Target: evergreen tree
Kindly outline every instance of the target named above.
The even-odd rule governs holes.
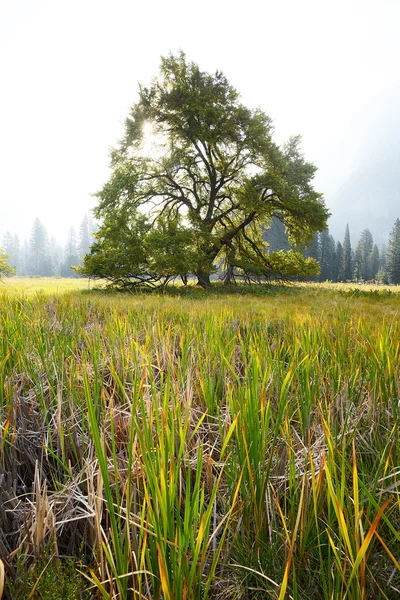
[[[12,255],[13,247],[13,238],[10,232],[8,231],[4,234],[2,247],[5,253],[10,256]]]
[[[389,237],[388,251],[387,255],[388,259],[388,270],[390,281],[395,284],[400,284],[400,220],[398,217],[394,225]]]
[[[29,274],[36,276],[50,276],[53,274],[51,260],[49,253],[49,247],[48,236],[46,230],[38,218],[36,218],[33,225],[30,241],[30,265]]]
[[[87,215],[85,215],[80,225],[79,232],[79,239],[78,248],[80,260],[89,252],[91,244],[89,219]]]
[[[352,262],[353,268],[353,273],[352,277],[356,279],[356,280],[360,280],[361,279],[362,259],[361,254],[361,250],[358,245],[353,253],[353,258]]]
[[[369,229],[364,229],[361,233],[359,241],[357,247],[356,251],[357,271],[357,278],[361,279],[365,281],[369,280],[372,276],[370,267],[371,265],[371,255],[373,247],[373,237]]]
[[[380,259],[379,266],[381,270],[386,271],[387,269],[387,247],[383,244],[380,249],[379,254],[379,261]]]
[[[68,236],[64,254],[64,261],[61,267],[61,277],[78,277],[77,273],[71,269],[71,266],[78,266],[80,261],[79,260],[77,244],[77,240],[75,231],[73,227],[71,227],[68,232]]]
[[[304,254],[306,258],[311,258],[318,262],[320,261],[320,249],[319,236],[319,232],[315,232],[311,245],[305,248]],[[309,278],[309,279],[313,281],[319,281],[319,273]]]
[[[61,270],[63,261],[63,257],[64,253],[62,248],[59,244],[54,236],[51,236],[49,243],[49,250],[53,267],[53,273],[56,277],[61,275]]]
[[[21,247],[18,235],[14,235],[13,238],[13,264],[15,267],[17,273],[20,273],[21,267]]]
[[[335,243],[333,237],[327,232],[322,232],[319,237],[320,253],[320,274],[319,281],[321,282],[329,280],[333,280],[333,275],[335,268]]]
[[[19,271],[22,276],[26,276],[31,275],[30,268],[30,247],[28,241],[25,239],[23,242],[21,249],[20,256],[20,271]]]
[[[4,252],[7,256],[7,260],[9,264],[13,266],[13,267],[17,272],[19,265],[19,243],[17,235],[13,237],[8,230],[3,237],[3,248]],[[16,243],[18,240],[18,244]]]
[[[378,272],[380,268],[380,261],[379,250],[376,244],[375,244],[371,253],[370,260],[369,270],[370,270],[371,279],[375,279]]]
[[[280,219],[276,217],[272,217],[269,228],[263,229],[263,240],[267,242],[268,246],[267,250],[268,254],[282,250],[286,251],[292,248],[288,239],[288,235],[284,225]]]
[[[305,251],[305,256],[308,257],[312,258],[318,261],[320,260],[320,247],[319,238],[319,234],[318,232],[314,234],[313,239],[311,245],[306,248]]]
[[[90,246],[92,245],[93,241],[93,234],[97,232],[99,229],[99,225],[89,214],[88,219],[88,225],[90,236]]]
[[[336,244],[336,266],[335,271],[336,281],[343,281],[344,279],[343,262],[343,247],[340,241],[339,240]]]
[[[350,239],[349,227],[347,223],[346,227],[343,245],[343,254],[342,263],[343,279],[344,281],[351,280],[353,272],[352,269],[352,251]]]

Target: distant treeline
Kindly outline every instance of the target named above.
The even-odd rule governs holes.
[[[335,241],[328,231],[315,233],[311,246],[302,249],[306,257],[312,257],[320,263],[320,274],[312,279],[319,281],[343,282],[348,281],[379,281],[383,283],[400,283],[400,220],[397,219],[389,238],[388,246],[383,245],[377,246],[369,229],[363,230],[356,246],[352,247],[348,224],[345,230],[343,242]],[[39,219],[35,219],[29,241],[25,240],[21,244],[17,235],[6,232],[3,239],[3,249],[9,257],[8,261],[15,269],[18,276],[43,276],[80,277],[71,267],[80,265],[85,254],[89,252],[97,226],[91,217],[84,215],[77,234],[73,226],[69,230],[66,246],[62,247],[53,236],[49,236]],[[277,218],[273,218],[270,227],[263,232],[263,238],[268,244],[268,252],[293,249],[283,223]]]
[[[36,218],[33,224],[29,240],[25,240],[21,243],[17,235],[13,235],[8,231],[4,234],[2,246],[8,257],[8,262],[15,268],[17,276],[43,276],[80,277],[70,267],[80,265],[85,254],[89,252],[97,226],[91,217],[85,215],[82,220],[77,234],[73,226],[69,230],[66,246],[62,246],[54,236],[49,236],[43,224]]]
[[[306,257],[312,257],[320,263],[320,274],[313,279],[322,282],[323,281],[342,282],[355,280],[360,281],[379,281],[383,283],[400,283],[400,220],[397,219],[389,238],[388,246],[383,245],[379,247],[374,243],[372,234],[368,228],[363,230],[356,246],[352,248],[348,224],[345,230],[343,242],[336,241],[328,231],[315,233],[312,245],[303,250]],[[288,250],[292,248],[287,233],[283,224],[279,219],[273,218],[270,229],[264,229],[263,238],[269,243],[268,252],[274,252],[280,250]]]

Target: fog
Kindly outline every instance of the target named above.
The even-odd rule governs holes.
[[[348,177],[344,178],[331,199],[332,215],[329,225],[334,236],[340,239],[343,233],[343,220],[349,221],[352,238],[356,241],[364,228],[370,229],[377,244],[387,243],[388,237],[396,218],[400,216],[400,116],[399,112],[400,100],[400,85],[394,85],[382,92],[378,98],[372,98],[362,111],[356,116],[351,124],[350,130],[355,141],[354,156]]]
[[[138,84],[157,74],[160,56],[181,49],[205,70],[222,70],[241,93],[245,105],[263,108],[274,120],[277,141],[281,142],[291,135],[302,133],[305,156],[317,165],[316,188],[324,192],[338,237],[348,220],[360,221],[359,213],[347,209],[348,200],[342,201],[340,189],[368,164],[397,151],[400,130],[398,113],[399,87],[398,77],[400,5],[396,0],[371,1],[345,0],[322,2],[318,0],[250,1],[236,5],[224,0],[190,4],[182,0],[142,3],[125,0],[102,1],[96,0],[34,0],[2,0],[0,8],[0,239],[7,229],[23,238],[28,237],[35,217],[39,218],[49,232],[63,242],[71,225],[75,227],[97,202],[92,195],[108,178],[109,147],[115,146],[122,134],[124,118],[136,98]],[[399,214],[395,189],[387,213],[392,223]],[[371,220],[378,208],[371,199],[365,213]],[[382,185],[381,192],[390,196],[390,192]],[[394,176],[393,187],[399,184]]]

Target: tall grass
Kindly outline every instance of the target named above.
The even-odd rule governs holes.
[[[283,598],[336,600],[399,597],[400,569],[399,319],[400,295],[357,297],[315,287],[255,296],[140,296],[85,294],[23,296],[5,293],[0,299],[0,556],[5,573],[5,597],[12,598],[16,581],[24,591],[23,560],[26,573],[40,560],[57,561],[58,569],[72,555],[90,596],[125,600],[226,598],[231,599]],[[30,597],[27,589],[17,597]]]

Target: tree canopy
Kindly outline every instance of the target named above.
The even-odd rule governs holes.
[[[138,103],[134,104],[126,120],[125,134],[118,148],[111,152],[111,178],[97,194],[98,200],[95,215],[102,223],[90,252],[85,258],[81,272],[87,275],[106,278],[124,284],[139,282],[154,284],[180,275],[184,281],[190,273],[195,274],[200,285],[207,287],[218,263],[224,266],[227,279],[234,273],[257,277],[300,274],[311,275],[319,269],[314,260],[293,249],[284,257],[281,252],[268,252],[268,245],[262,238],[262,227],[267,228],[275,216],[286,226],[290,243],[296,247],[311,243],[314,233],[325,229],[328,215],[322,196],[314,190],[312,183],[316,168],[301,155],[299,137],[293,137],[281,148],[272,139],[272,120],[260,109],[251,110],[242,104],[238,93],[222,73],[207,74],[182,54],[161,58],[161,73],[148,87],[140,86]]]

